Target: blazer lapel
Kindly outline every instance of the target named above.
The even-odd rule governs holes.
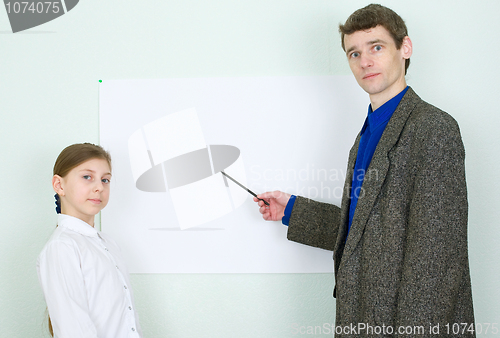
[[[362,188],[363,194],[359,197],[352,223],[342,256],[339,268],[347,263],[349,257],[352,253],[361,239],[373,206],[380,192],[389,168],[389,161],[388,154],[398,140],[408,118],[420,98],[410,87],[403,97],[386,127],[378,144],[366,173]],[[348,215],[349,205],[349,199],[348,197],[345,206],[343,197],[343,219]],[[350,154],[351,159],[349,165],[353,170],[358,147],[356,146],[351,151],[356,147],[356,154]],[[351,180],[348,185],[349,189],[343,192],[349,194],[352,180],[352,173]],[[359,136],[356,141],[359,143]],[[343,232],[345,239],[345,230]]]
[[[348,159],[347,170],[341,204],[340,226],[335,247],[334,254],[334,261],[336,270],[338,269],[340,262],[347,233],[347,227],[349,214],[350,196],[350,192],[354,169],[357,154],[360,140],[360,135],[358,134],[354,143],[354,144],[350,150]]]

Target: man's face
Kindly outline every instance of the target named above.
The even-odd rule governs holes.
[[[411,40],[406,36],[401,47],[398,51],[393,39],[388,31],[382,26],[377,26],[365,31],[358,31],[349,35],[345,35],[344,42],[349,65],[358,83],[370,96],[372,103],[372,109],[375,110],[400,92],[406,87],[404,65],[405,67],[405,60],[411,56],[412,49]]]

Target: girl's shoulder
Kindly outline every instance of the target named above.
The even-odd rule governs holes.
[[[45,244],[42,250],[40,255],[44,254],[48,250],[59,247],[66,247],[77,246],[77,237],[66,229],[61,227],[57,227],[53,232],[49,239]]]
[[[55,254],[57,255],[74,253],[79,255],[83,248],[88,247],[88,239],[84,235],[62,226],[58,226],[54,231],[44,246],[42,250],[39,255],[39,259],[47,255],[51,256]]]

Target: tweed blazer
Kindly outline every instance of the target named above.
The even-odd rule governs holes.
[[[458,125],[450,115],[423,101],[410,87],[391,118],[378,144],[365,176],[349,234],[346,240],[352,177],[360,138],[359,134],[349,154],[348,165],[341,207],[297,197],[291,214],[287,236],[289,240],[333,251],[336,286],[336,336],[390,336],[390,326],[395,336],[402,327],[408,332],[408,327],[414,328],[414,336],[423,337],[448,336],[454,323],[474,324],[472,297],[468,257],[467,230],[468,207],[464,165],[465,153]],[[460,334],[452,336],[476,337],[473,332],[460,329]],[[386,331],[378,333],[384,326]]]

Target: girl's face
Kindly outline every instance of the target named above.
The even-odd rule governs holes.
[[[103,159],[96,158],[87,161],[72,169],[66,176],[62,178],[57,175],[54,176],[53,182],[54,188],[61,198],[61,213],[81,219],[92,226],[94,225],[94,216],[102,210],[107,205],[109,197],[110,189],[111,171],[107,161]]]

